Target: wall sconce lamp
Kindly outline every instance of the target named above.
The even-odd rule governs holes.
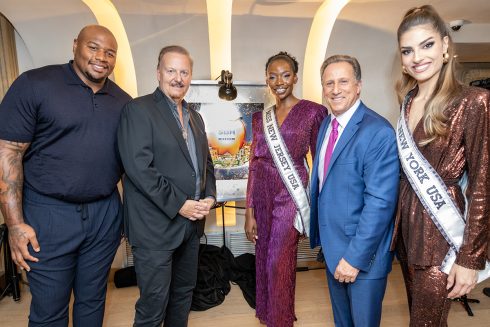
[[[229,101],[234,100],[237,96],[237,90],[235,86],[233,85],[232,81],[233,75],[230,71],[226,70],[227,71],[223,70],[221,72],[221,80],[217,83],[221,85],[219,89],[218,95],[221,99]]]

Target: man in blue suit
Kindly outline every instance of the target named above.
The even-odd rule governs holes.
[[[387,281],[387,276],[391,269],[393,254],[389,249],[393,231],[393,217],[397,199],[399,175],[399,164],[394,130],[388,121],[367,107],[360,101],[361,81],[361,71],[358,61],[351,56],[336,55],[324,60],[321,70],[323,94],[331,114],[324,121],[319,131],[316,155],[313,166],[311,189],[311,217],[310,234],[311,248],[321,244],[325,258],[328,283],[334,316],[335,325],[343,327],[356,326],[379,326],[381,318],[381,309]]]

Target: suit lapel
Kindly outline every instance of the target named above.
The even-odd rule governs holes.
[[[361,101],[359,106],[354,114],[349,121],[342,134],[335,147],[331,157],[326,177],[324,178],[328,178],[334,164],[339,156],[345,148],[351,139],[357,132],[359,128],[359,123],[361,122],[364,115],[364,106]]]
[[[322,142],[317,142],[316,154],[318,154],[319,156],[324,141],[328,141],[329,140],[325,140],[325,135],[328,129],[329,123],[330,125],[331,115],[328,115],[327,118],[325,118],[322,129],[321,129],[319,133],[318,138]]]
[[[317,139],[321,141],[317,142],[316,148],[315,157],[313,161],[313,169],[311,179],[312,180],[311,185],[312,185],[311,189],[318,193],[319,191],[319,183],[318,179],[319,173],[318,171],[319,167],[320,154],[322,146],[325,141],[325,135],[327,130],[330,123],[331,115],[329,115],[324,121],[321,126]]]
[[[171,111],[171,109],[168,105],[166,100],[162,92],[157,88],[153,95],[157,109],[164,121],[176,140],[184,155],[189,164],[193,167],[192,161],[186,144],[181,131]]]
[[[205,158],[203,154],[203,144],[202,140],[206,140],[206,144],[204,146],[208,147],[207,143],[207,139],[202,137],[201,136],[202,132],[200,128],[199,127],[199,123],[197,120],[197,113],[193,112],[193,110],[189,109],[191,130],[194,136],[195,145],[196,149],[196,153],[199,171],[199,172],[203,172],[203,158]]]

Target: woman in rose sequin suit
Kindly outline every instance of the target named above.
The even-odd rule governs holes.
[[[420,151],[445,182],[448,192],[461,212],[468,211],[463,243],[448,276],[439,269],[450,246],[437,228],[413,190],[404,173],[401,174],[398,208],[395,231],[397,253],[400,259],[406,286],[410,311],[410,326],[447,326],[447,319],[452,299],[470,293],[476,283],[477,271],[483,269],[488,255],[489,237],[488,231],[490,203],[490,110],[489,105],[490,91],[460,85],[454,77],[454,47],[447,27],[444,22],[430,5],[408,10],[398,30],[398,35],[404,75],[398,86],[399,99],[408,99],[406,120]],[[466,169],[468,173],[467,206],[461,189],[458,183]]]
[[[258,112],[253,115],[252,127],[253,137],[250,158],[245,229],[248,239],[256,245],[256,315],[260,321],[270,327],[291,327],[296,319],[294,309],[297,246],[300,235],[292,225],[297,209],[274,164],[265,139],[262,122],[262,112]],[[297,81],[298,64],[296,60],[284,51],[268,59],[266,66],[266,82],[276,100],[275,113],[280,132],[305,188],[309,178],[304,161],[309,148],[314,152],[319,126],[327,114],[326,108],[313,102],[297,99],[292,93],[294,85]]]

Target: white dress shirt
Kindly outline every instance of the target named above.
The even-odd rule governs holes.
[[[328,143],[328,139],[329,139],[332,128],[332,120],[336,119],[338,123],[338,134],[337,139],[334,146],[334,151],[336,145],[340,139],[345,128],[359,106],[360,104],[360,99],[358,99],[351,108],[342,114],[338,116],[331,114],[331,120],[327,130],[324,137],[320,151],[318,165],[318,174],[320,189],[321,190],[323,186],[324,174],[324,164],[326,151]]]

